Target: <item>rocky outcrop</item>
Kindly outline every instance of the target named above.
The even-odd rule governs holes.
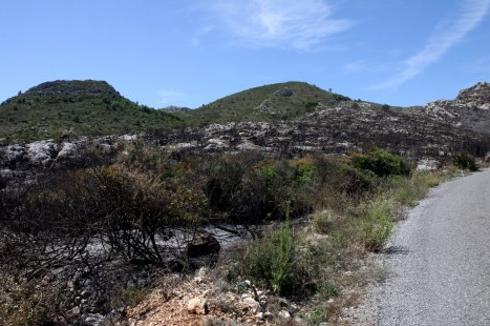
[[[344,103],[335,107],[319,104],[316,111],[293,121],[265,122],[248,122],[217,124],[211,124],[204,128],[189,128],[160,135],[158,139],[149,140],[172,151],[215,152],[232,151],[236,152],[254,150],[281,155],[295,155],[301,153],[341,154],[366,150],[375,146],[389,149],[414,159],[425,158],[443,158],[466,147],[471,143],[485,142],[487,137],[464,128],[457,128],[443,120],[429,118],[423,114],[404,111],[397,109],[388,109],[365,102]]]
[[[9,185],[24,184],[29,184],[53,172],[80,167],[96,165],[102,163],[107,163],[113,160],[117,153],[116,144],[122,140],[113,137],[104,137],[91,140],[87,138],[81,138],[76,140],[64,141],[45,140],[24,144],[17,144],[0,146],[0,186],[5,187]]]
[[[473,131],[480,134],[490,135],[490,83],[479,83],[474,86],[461,91],[455,100],[440,100],[428,104],[422,109],[412,111],[413,114],[437,121],[449,123],[454,128],[458,130],[465,129]]]

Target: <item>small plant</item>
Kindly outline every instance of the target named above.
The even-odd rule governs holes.
[[[249,249],[244,262],[244,266],[245,276],[251,277],[256,283],[269,288],[275,292],[282,295],[286,295],[300,292],[305,285],[303,281],[306,272],[304,267],[301,263],[301,255],[298,249],[298,241],[291,226],[286,224],[263,238],[253,243]]]
[[[336,222],[338,222],[338,217],[334,215],[335,214],[331,211],[327,210],[323,210],[323,211],[318,212],[313,215],[313,224],[316,232],[324,234],[326,234],[330,232],[334,229]]]
[[[478,166],[473,156],[469,155],[470,154],[462,153],[464,154],[459,154],[454,156],[453,158],[453,162],[455,166],[459,168],[464,170],[468,170],[472,172],[478,171]]]
[[[319,293],[321,297],[325,299],[329,299],[333,297],[337,297],[339,294],[339,290],[337,286],[334,283],[330,282],[325,282],[319,285]]]
[[[374,149],[366,154],[362,154],[354,156],[352,160],[353,165],[357,168],[363,170],[367,170],[372,172],[378,176],[383,177],[391,175],[410,175],[410,168],[406,162],[399,156],[382,149]]]
[[[134,306],[143,301],[148,294],[149,290],[148,288],[128,288],[124,289],[121,289],[112,296],[110,304],[111,308],[125,307],[130,306]]]
[[[315,326],[319,325],[323,322],[324,322],[328,320],[328,315],[326,309],[323,309],[319,308],[312,311],[308,314],[307,315],[305,319],[307,323],[307,325]]]
[[[370,201],[363,205],[361,209],[362,213],[359,222],[362,240],[366,249],[374,252],[378,252],[382,250],[386,242],[389,238],[394,225],[393,220],[394,206],[393,199],[380,197]]]

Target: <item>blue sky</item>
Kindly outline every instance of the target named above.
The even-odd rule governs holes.
[[[490,0],[200,0],[42,0],[3,1],[0,10],[0,101],[42,82],[59,79],[91,79],[106,80],[132,100],[155,107],[163,107],[171,104],[195,107],[243,89],[264,84],[293,80],[304,81],[356,98],[397,105],[416,105],[442,98],[454,98],[460,89],[484,80],[490,81]]]

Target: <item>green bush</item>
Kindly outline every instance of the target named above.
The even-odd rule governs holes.
[[[464,170],[468,170],[474,172],[479,170],[478,165],[477,165],[474,157],[468,154],[462,153],[464,154],[459,154],[454,156],[453,159],[453,164],[457,167]]]
[[[297,294],[304,290],[306,285],[304,280],[308,279],[306,268],[302,262],[303,258],[299,249],[299,244],[292,227],[288,223],[263,238],[258,240],[251,244],[245,257],[243,264],[243,272],[245,277],[249,277],[255,282],[272,290],[276,293],[283,295]]]
[[[394,210],[394,203],[392,198],[379,197],[362,204],[360,208],[360,214],[358,222],[359,223],[361,239],[367,250],[378,252],[382,250],[391,233],[394,226],[393,218]]]
[[[378,176],[383,177],[391,175],[410,175],[410,168],[406,162],[399,156],[382,149],[376,149],[371,151],[366,154],[362,154],[354,156],[352,160],[353,166],[361,170],[367,170],[372,172]]]

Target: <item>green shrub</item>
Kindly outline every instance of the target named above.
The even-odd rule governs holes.
[[[395,198],[394,199],[402,205],[413,205],[417,201],[425,197],[427,194],[430,188],[437,186],[440,182],[440,177],[434,173],[428,172],[415,172],[410,178],[404,177],[394,177],[391,181],[391,185],[387,186],[393,189],[392,191]]]
[[[329,299],[333,297],[337,297],[339,294],[339,290],[337,286],[334,283],[330,282],[325,282],[319,285],[319,293],[321,297],[325,299]]]
[[[245,277],[249,277],[258,284],[269,288],[278,294],[285,295],[300,293],[305,287],[305,281],[307,273],[305,266],[302,263],[302,258],[298,246],[299,244],[292,227],[286,224],[263,238],[258,240],[251,244],[245,257],[243,264],[243,272]]]
[[[338,216],[331,211],[327,210],[323,210],[323,211],[318,212],[313,215],[313,225],[314,227],[316,232],[324,234],[330,233],[332,231],[336,228],[336,224],[338,224],[340,219]]]
[[[464,170],[468,170],[472,172],[478,171],[478,165],[477,165],[474,157],[468,154],[462,153],[464,154],[459,154],[454,156],[453,159],[453,164],[457,167]]]
[[[392,198],[386,198],[380,197],[369,201],[361,205],[361,215],[358,221],[360,229],[361,239],[367,250],[378,252],[382,250],[386,242],[389,238],[394,225],[393,221],[394,205]]]
[[[362,154],[354,156],[352,160],[353,165],[357,168],[363,170],[367,170],[372,172],[378,176],[383,177],[391,175],[410,175],[410,168],[406,162],[399,156],[382,149],[376,149],[371,151],[366,154]]]

